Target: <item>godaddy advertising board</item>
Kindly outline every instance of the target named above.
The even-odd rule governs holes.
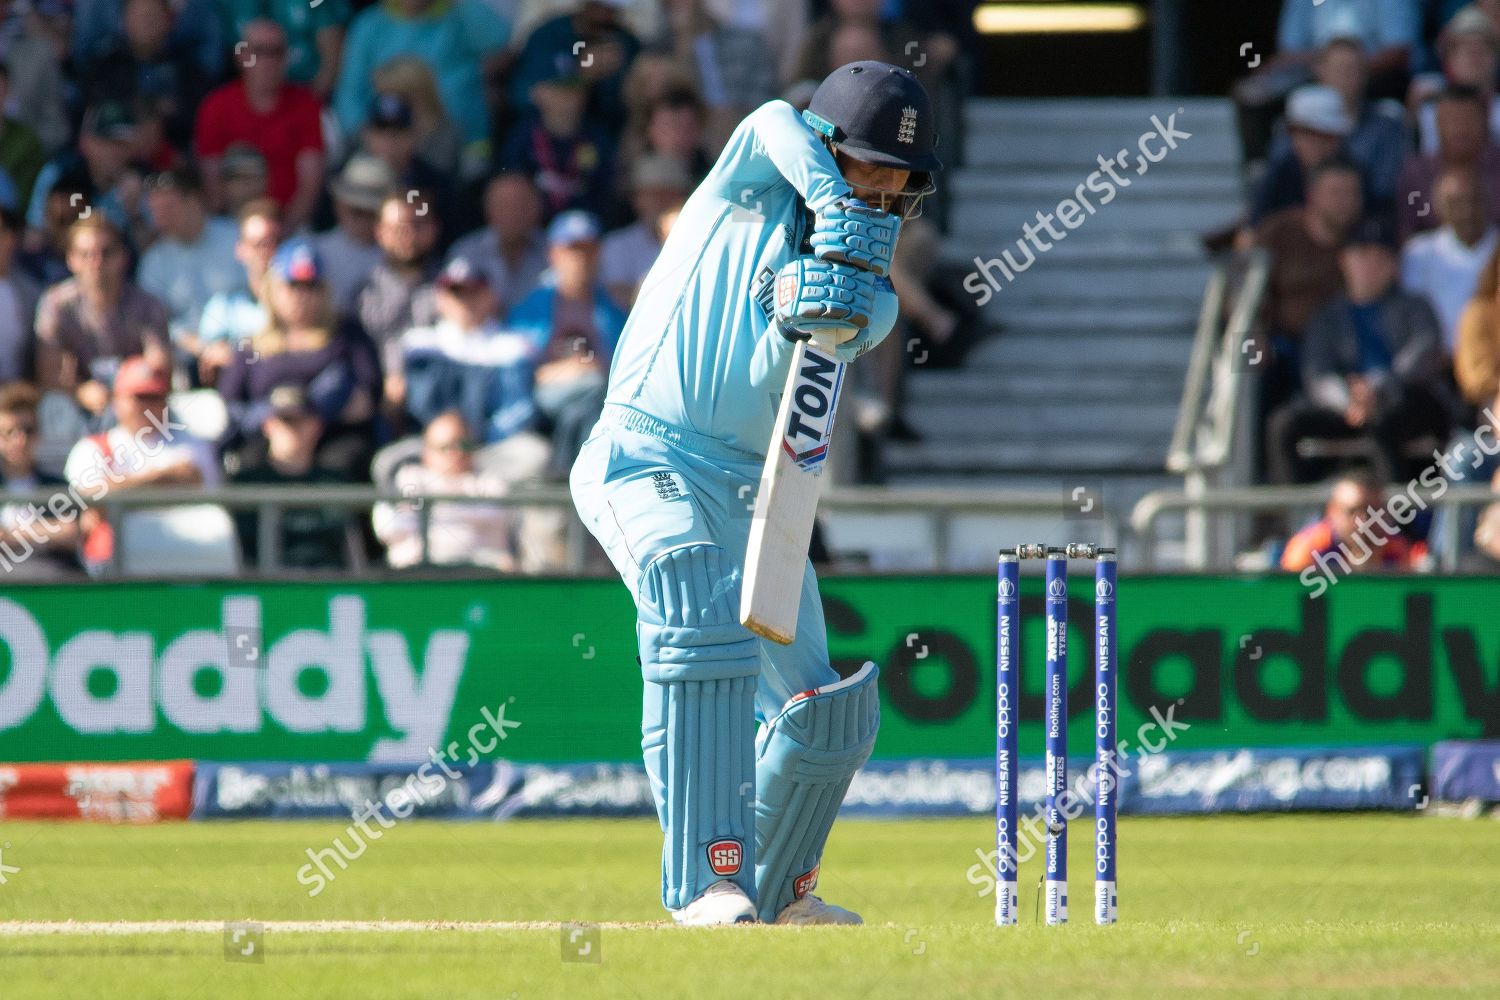
[[[101,584],[0,590],[0,761],[129,760],[420,761],[478,728],[506,733],[490,755],[524,762],[635,761],[638,757],[640,694],[630,601],[614,580],[466,580],[344,584]],[[1316,599],[1294,578],[1126,577],[1119,587],[1119,733],[1134,734],[1149,723],[1190,723],[1172,733],[1175,749],[1405,743],[1500,735],[1500,580],[1351,577]],[[974,758],[994,752],[994,580],[978,576],[832,578],[823,583],[832,657],[844,674],[871,658],[881,665],[884,703],[877,759]],[[1021,745],[1040,748],[1043,621],[1039,579],[1023,583]],[[1071,705],[1078,720],[1091,712],[1092,581],[1077,580],[1070,609]],[[1088,754],[1092,730],[1086,721],[1071,728],[1075,753]]]

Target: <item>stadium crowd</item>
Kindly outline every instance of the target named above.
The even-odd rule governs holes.
[[[1306,483],[1354,470],[1334,491],[1327,517],[1293,540],[1281,557],[1284,569],[1303,569],[1317,552],[1336,548],[1360,505],[1383,500],[1378,483],[1407,482],[1423,475],[1452,442],[1493,440],[1500,406],[1500,100],[1500,0],[1324,0],[1282,4],[1277,53],[1234,88],[1246,161],[1248,205],[1231,238],[1238,249],[1264,248],[1271,264],[1260,339],[1245,346],[1246,364],[1260,372],[1261,477],[1274,484]],[[1412,566],[1422,563],[1429,517],[1415,518],[1371,565]],[[1449,479],[1500,483],[1500,460],[1472,447],[1473,461],[1443,464]],[[1498,506],[1461,529],[1481,555],[1494,552]]]
[[[9,574],[48,576],[114,569],[164,573],[186,565],[252,566],[263,549],[254,512],[234,516],[211,505],[133,510],[112,521],[102,501],[127,490],[206,489],[224,483],[317,486],[373,482],[388,492],[502,497],[515,483],[561,479],[599,411],[612,347],[680,206],[744,113],[777,96],[805,106],[818,80],[842,63],[870,58],[911,64],[956,124],[958,62],[971,4],[854,0],[297,0],[0,0],[0,492],[56,494],[47,505],[0,501],[0,551]],[[376,507],[370,524],[335,509],[285,510],[279,524],[279,562],[286,567],[338,567],[376,536],[390,564],[459,563],[530,572],[556,565],[561,518],[553,512],[416,501]],[[938,344],[958,320],[923,291],[936,228],[930,219],[909,227],[895,279],[911,327]],[[872,438],[905,430],[898,414],[902,335],[863,368],[859,428]]]

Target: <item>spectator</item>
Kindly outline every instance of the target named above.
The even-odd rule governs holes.
[[[282,231],[278,206],[269,198],[248,204],[241,212],[234,254],[243,272],[243,281],[237,288],[213,294],[203,309],[196,345],[185,345],[198,357],[199,379],[204,385],[214,385],[219,371],[231,361],[235,346],[251,338],[266,326],[268,317],[263,304],[271,262],[281,241]]]
[[[358,295],[384,254],[376,240],[376,223],[382,203],[395,188],[397,180],[390,168],[381,161],[365,154],[355,154],[329,185],[336,226],[313,237],[313,242],[327,269],[327,278],[339,315],[350,315],[356,310]]]
[[[224,52],[230,46],[222,32],[222,22],[213,0],[171,0],[171,20],[168,41],[173,50],[187,54],[194,60],[197,72],[208,79],[216,78],[222,73]],[[128,14],[120,0],[74,0],[71,57],[74,64],[83,65],[117,47],[122,36],[130,30],[126,22]]]
[[[1412,543],[1402,535],[1388,530],[1382,517],[1384,503],[1383,490],[1377,481],[1363,475],[1343,476],[1334,483],[1322,518],[1301,529],[1288,542],[1281,557],[1281,569],[1293,572],[1330,564],[1335,553],[1341,553],[1350,570],[1355,572],[1371,568],[1411,569],[1416,567],[1425,553],[1425,546]]]
[[[1336,37],[1322,48],[1314,65],[1316,82],[1337,92],[1352,126],[1342,145],[1343,153],[1359,167],[1365,184],[1366,207],[1372,210],[1389,211],[1394,203],[1398,179],[1408,147],[1407,129],[1398,105],[1390,101],[1367,100],[1368,62],[1364,48],[1356,39]],[[1291,142],[1286,130],[1281,128],[1271,144],[1270,161],[1274,164],[1283,164],[1291,153]]]
[[[168,307],[172,342],[190,350],[197,343],[202,310],[212,296],[242,286],[244,271],[234,257],[238,230],[231,220],[209,216],[198,172],[188,167],[155,175],[147,181],[148,206],[160,236],[141,257],[136,277],[141,287]]]
[[[1263,221],[1256,230],[1255,243],[1270,254],[1270,266],[1265,303],[1268,339],[1261,364],[1261,409],[1264,414],[1285,402],[1298,390],[1301,344],[1309,319],[1340,292],[1343,284],[1338,255],[1360,215],[1361,188],[1359,171],[1347,160],[1335,159],[1314,168],[1309,175],[1306,205],[1282,210]]]
[[[834,38],[843,28],[856,28],[867,38],[872,32],[880,49],[883,53],[902,52],[908,42],[922,43],[923,35],[905,19],[895,20],[885,17],[887,6],[882,0],[831,0],[829,11],[810,25],[802,42],[791,80],[822,80],[842,64],[834,54]]]
[[[436,76],[447,116],[457,124],[466,144],[484,141],[488,129],[484,81],[498,67],[509,36],[509,25],[481,0],[394,0],[368,8],[354,18],[348,37],[332,106],[346,135],[358,134],[375,94],[373,80],[377,68],[396,56],[409,55],[421,59]]]
[[[1447,25],[1439,36],[1438,47],[1443,67],[1443,73],[1426,75],[1414,81],[1408,103],[1414,110],[1418,127],[1420,152],[1427,155],[1435,154],[1439,147],[1436,113],[1432,100],[1447,87],[1471,88],[1481,94],[1488,109],[1489,132],[1492,139],[1500,135],[1500,104],[1495,101],[1496,74],[1500,66],[1500,33],[1490,18],[1473,6],[1463,10]]]
[[[448,174],[427,160],[420,149],[413,110],[403,97],[395,94],[377,94],[360,135],[361,139],[360,151],[379,159],[390,168],[400,190],[425,190],[451,227],[458,224],[456,191]]]
[[[464,257],[455,257],[447,263],[435,281],[438,322],[431,326],[414,328],[401,338],[405,395],[387,391],[393,402],[401,402],[419,426],[426,426],[441,413],[455,411],[490,444],[531,427],[537,414],[531,395],[530,344],[525,337],[505,331],[498,323],[497,300],[483,273]]]
[[[112,224],[96,214],[75,222],[68,232],[67,263],[73,277],[48,289],[40,300],[36,318],[38,383],[43,390],[59,390],[71,394],[84,411],[102,420],[110,404],[110,387],[116,370],[125,358],[143,354],[149,365],[166,370],[169,366],[168,314],[163,304],[127,279],[127,255],[122,237]]]
[[[1464,401],[1476,407],[1492,406],[1496,413],[1500,413],[1500,248],[1493,252],[1480,273],[1474,294],[1460,316],[1454,356],[1454,374]]]
[[[1398,218],[1403,242],[1416,233],[1436,228],[1439,224],[1431,209],[1437,177],[1450,170],[1474,173],[1482,183],[1489,221],[1500,221],[1500,148],[1489,137],[1484,97],[1475,91],[1449,88],[1438,100],[1436,114],[1439,142],[1438,152],[1429,156],[1415,155],[1409,158],[1398,183]]]
[[[289,80],[310,89],[321,102],[326,102],[332,94],[337,78],[345,34],[345,26],[352,17],[349,0],[320,0],[316,5],[304,0],[218,0],[225,16],[228,37],[244,38],[246,28],[255,21],[269,18],[281,27],[287,40],[286,75]]]
[[[1443,470],[1450,481],[1458,483],[1494,481],[1496,490],[1500,490],[1500,454],[1486,454],[1482,448],[1475,452],[1474,441],[1483,441],[1482,434],[1494,436],[1497,430],[1496,415],[1500,413],[1500,290],[1500,249],[1496,249],[1481,271],[1475,291],[1459,318],[1457,340],[1453,355],[1453,372],[1462,400],[1468,408],[1463,445],[1468,460],[1450,464]],[[1462,550],[1475,529],[1479,517],[1473,508],[1445,508],[1437,510],[1433,531],[1442,537],[1450,519],[1455,522]]]
[[[178,151],[189,148],[196,106],[210,82],[192,53],[178,47],[171,38],[174,14],[167,0],[124,0],[121,16],[122,34],[109,49],[95,53],[77,65],[82,99],[89,104],[107,100],[125,101],[151,110],[151,115],[163,123],[167,140]]]
[[[21,268],[44,288],[49,287],[67,279],[69,275],[66,259],[69,230],[88,206],[86,185],[75,178],[61,178],[45,195],[43,207],[43,223],[40,229],[26,228],[22,243]]]
[[[908,422],[902,412],[903,385],[913,344],[910,338],[918,334],[923,351],[937,357],[962,357],[964,339],[960,317],[937,300],[929,289],[929,282],[940,260],[941,234],[930,220],[920,217],[904,221],[890,269],[890,279],[899,297],[898,335],[888,347],[884,342],[869,353],[870,369],[863,377],[866,397],[876,404],[861,407],[859,420],[885,441],[920,441],[920,434]]]
[[[218,388],[229,408],[238,439],[253,448],[272,409],[270,401],[273,391],[286,386],[301,388],[323,424],[314,460],[319,468],[348,483],[366,480],[375,440],[375,416],[381,393],[380,366],[373,346],[355,319],[337,319],[319,255],[307,240],[294,239],[282,245],[273,258],[266,286],[267,325],[246,344],[241,345],[220,377]]]
[[[546,241],[541,229],[542,201],[531,179],[523,173],[508,172],[497,175],[485,186],[484,213],[487,226],[456,241],[450,253],[452,257],[466,257],[484,272],[504,311],[510,309],[537,287],[548,265]]]
[[[624,79],[622,90],[626,113],[627,131],[642,132],[651,109],[664,95],[680,90],[693,91],[698,87],[696,77],[690,66],[685,65],[668,53],[649,48],[640,53],[631,63]]]
[[[611,301],[598,279],[599,227],[597,220],[584,212],[567,212],[555,219],[548,230],[549,258],[553,282],[534,291],[510,312],[506,325],[530,338],[537,363],[534,394],[537,408],[549,428],[553,445],[552,474],[565,479],[577,452],[601,411],[609,362],[626,317]]]
[[[1277,52],[1272,61],[1279,64],[1313,62],[1319,48],[1334,37],[1355,37],[1362,43],[1369,54],[1372,73],[1385,82],[1382,96],[1397,96],[1404,88],[1412,57],[1420,43],[1420,21],[1417,3],[1409,0],[1343,0],[1325,0],[1318,4],[1284,4],[1278,29]]]
[[[325,161],[320,105],[316,96],[304,87],[286,81],[287,42],[284,30],[273,20],[255,20],[246,25],[238,52],[239,79],[218,88],[205,98],[198,115],[193,146],[202,165],[213,205],[224,206],[220,161],[229,147],[242,142],[259,150],[266,159],[268,191],[284,208],[284,222],[292,232],[309,221],[316,206],[324,179]]]
[[[1483,575],[1500,575],[1500,502],[1486,507],[1480,516],[1473,536],[1474,550],[1460,560],[1459,571],[1466,574]],[[1500,484],[1496,488],[1500,492]]]
[[[268,164],[263,154],[256,148],[246,143],[235,143],[228,147],[219,159],[218,172],[220,199],[215,208],[222,217],[236,219],[246,205],[269,197],[269,185]]]
[[[32,127],[12,116],[8,112],[0,111],[0,167],[9,178],[15,190],[16,202],[6,207],[21,211],[28,205],[38,175],[46,160],[41,142]],[[6,108],[10,84],[9,70],[4,62],[0,62],[0,109]]]
[[[1300,88],[1292,94],[1288,102],[1286,117],[1288,148],[1270,164],[1251,201],[1251,220],[1255,225],[1278,210],[1303,204],[1307,175],[1317,166],[1337,156],[1355,126],[1340,94],[1334,88],[1318,84]]]
[[[428,537],[422,538],[422,520],[411,504],[378,504],[372,517],[377,537],[388,546],[388,563],[395,568],[410,568],[425,563],[440,565],[475,565],[507,573],[516,570],[516,557],[512,541],[513,519],[509,511],[498,504],[461,503],[434,501],[427,517]],[[500,498],[506,494],[506,482],[493,475],[476,472],[473,457],[475,445],[460,413],[450,411],[433,419],[424,433],[421,463],[410,464],[396,471],[395,485],[401,494],[410,496],[457,495]]]
[[[325,429],[322,418],[302,386],[288,385],[272,389],[259,430],[237,454],[233,479],[236,484],[317,486],[337,484],[343,481],[335,470],[317,464],[318,447]],[[349,513],[335,508],[292,507],[283,509],[278,524],[279,564],[283,567],[316,570],[344,567],[347,563],[348,530],[352,525]],[[260,519],[255,511],[246,511],[235,517],[244,560],[251,565],[258,563]]]
[[[17,9],[25,12],[10,20],[44,44],[48,59],[59,67],[71,64],[71,48],[74,36],[73,28],[75,0],[31,0]]]
[[[613,143],[605,130],[584,116],[588,93],[575,56],[558,57],[551,75],[540,76],[531,87],[531,100],[536,110],[523,116],[507,137],[499,162],[501,168],[531,175],[544,199],[544,210],[548,218],[568,209],[587,208],[598,212],[606,206],[613,188]]]
[[[117,101],[106,101],[90,108],[85,114],[76,152],[67,150],[50,160],[39,173],[27,214],[28,226],[36,230],[43,229],[46,199],[53,186],[61,182],[71,185],[76,193],[85,194],[78,202],[92,213],[103,213],[122,234],[144,233],[146,227],[141,215],[142,174],[132,164],[139,148],[140,134],[137,119],[127,106]]]
[[[819,61],[834,69],[852,62],[870,60],[890,62],[892,58],[879,26],[860,22],[841,22],[834,26],[826,44],[826,53]],[[820,81],[812,80],[815,84]]]
[[[164,120],[150,104],[137,104],[138,135],[134,157],[136,163],[147,174],[175,168],[190,163],[182,148],[171,143],[166,134]]]
[[[484,168],[484,162],[464,162],[462,135],[445,111],[433,71],[419,59],[411,56],[397,56],[376,69],[374,81],[377,96],[392,95],[401,99],[410,107],[417,148],[421,151],[423,159],[447,176],[458,177],[465,181],[473,180]]]
[[[437,272],[438,259],[435,253],[439,232],[436,216],[428,207],[425,192],[417,192],[415,199],[399,192],[386,195],[375,230],[382,257],[372,270],[357,299],[357,315],[362,326],[378,347],[387,373],[400,372],[399,338],[412,327],[432,325],[437,319],[432,281]]]
[[[16,212],[0,207],[0,384],[31,378],[34,365],[34,320],[41,293],[40,285],[16,265],[23,228],[22,220]]]
[[[211,447],[167,420],[166,409],[170,385],[167,373],[139,355],[122,361],[111,392],[117,425],[79,441],[68,455],[65,474],[74,491],[91,506],[81,514],[84,564],[96,575],[110,565],[113,555],[116,527],[106,520],[98,502],[111,495],[130,490],[172,488],[197,489],[216,487],[223,477]],[[146,536],[170,546],[174,540],[190,546],[195,539],[173,538],[179,530],[166,509],[134,509],[123,516],[118,530],[128,531],[135,540]],[[131,551],[135,558],[154,554],[137,552],[133,541]]]
[[[1305,335],[1301,365],[1304,396],[1273,413],[1267,425],[1268,466],[1273,483],[1306,482],[1316,478],[1315,467],[1297,448],[1303,438],[1328,439],[1369,438],[1380,479],[1410,479],[1408,446],[1428,437],[1445,438],[1450,417],[1442,375],[1444,360],[1441,329],[1429,303],[1400,290],[1396,283],[1398,260],[1387,224],[1371,218],[1361,224],[1339,255],[1346,291],[1314,315]]]
[[[637,134],[639,142],[627,146],[627,163],[641,155],[654,154],[675,157],[687,169],[691,182],[695,185],[705,177],[712,163],[706,152],[706,114],[704,106],[695,93],[688,90],[673,90],[662,96],[651,106],[642,131]]]
[[[4,579],[49,579],[77,575],[78,520],[70,502],[60,505],[55,496],[48,506],[0,501],[0,551],[3,555]],[[27,382],[9,382],[0,386],[0,499],[6,494],[37,492],[66,485],[65,481],[38,469],[34,452],[38,434],[37,412],[41,395]]]
[[[47,39],[32,33],[24,18],[13,17],[15,5],[11,0],[0,0],[0,24],[6,25],[5,38],[0,44],[0,58],[3,62],[7,79],[4,114],[32,128],[47,154],[55,154],[69,144],[72,134],[65,107],[61,62]]]
[[[631,175],[630,200],[637,219],[632,224],[609,234],[603,239],[600,262],[601,278],[614,303],[627,313],[633,304],[638,290],[660,251],[659,222],[664,212],[681,206],[690,192],[690,182],[686,170],[680,162],[669,157],[649,156],[637,161]]]
[[[600,121],[610,122],[623,120],[625,113],[622,96],[625,75],[640,48],[639,43],[622,22],[621,11],[629,6],[629,0],[573,0],[568,4],[577,8],[540,23],[530,34],[521,49],[509,86],[510,103],[515,110],[524,111],[532,106],[535,84],[557,77],[557,69],[565,60],[576,65],[590,91],[591,105],[588,110]]]
[[[1434,308],[1442,326],[1445,349],[1450,356],[1455,349],[1460,317],[1465,307],[1473,297],[1482,271],[1500,243],[1500,230],[1488,221],[1483,190],[1473,174],[1449,171],[1443,174],[1436,184],[1436,210],[1442,228],[1415,235],[1404,247],[1402,255],[1402,287],[1411,294],[1425,297]]]
[[[691,82],[703,96],[709,111],[709,133],[715,148],[720,148],[736,126],[749,112],[776,96],[778,80],[774,63],[767,56],[765,39],[759,31],[722,22],[707,10],[705,0],[667,0],[666,5],[672,51],[679,65],[691,69]]]

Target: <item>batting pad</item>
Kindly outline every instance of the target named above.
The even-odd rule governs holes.
[[[762,733],[756,775],[756,887],[760,921],[771,922],[785,906],[813,889],[823,848],[853,775],[870,757],[879,724],[878,669],[872,661],[850,677],[793,697]]]
[[[758,641],[739,624],[739,575],[719,547],[693,544],[661,554],[646,567],[640,582],[638,627],[645,692],[643,703],[643,753],[663,829],[662,898],[667,909],[682,909],[716,881],[729,878],[754,898],[754,795],[755,693],[760,662]]]

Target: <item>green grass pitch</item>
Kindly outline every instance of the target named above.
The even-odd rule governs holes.
[[[315,899],[295,879],[307,848],[327,846],[344,824],[298,822],[172,824],[140,827],[0,822],[0,994],[8,1000],[81,997],[144,998],[550,998],[980,997],[1341,996],[1500,996],[1500,832],[1493,823],[1412,816],[1361,815],[1123,819],[1120,825],[1120,924],[1094,927],[1086,824],[1074,824],[1071,925],[1053,929],[1034,922],[1040,856],[1022,866],[1023,920],[1011,929],[992,926],[993,899],[968,882],[976,848],[990,846],[994,826],[983,819],[839,823],[825,861],[820,895],[864,913],[865,928],[743,927],[687,931],[664,925],[657,898],[659,835],[649,821],[526,821],[492,825],[405,821],[387,832]],[[362,921],[345,930],[267,929],[256,962],[227,960],[222,922]],[[578,962],[556,921],[598,923],[596,945]],[[120,933],[122,923],[203,921],[201,930]],[[108,923],[87,933],[35,933],[39,924],[72,920]],[[396,922],[505,922],[500,928],[387,927]]]

